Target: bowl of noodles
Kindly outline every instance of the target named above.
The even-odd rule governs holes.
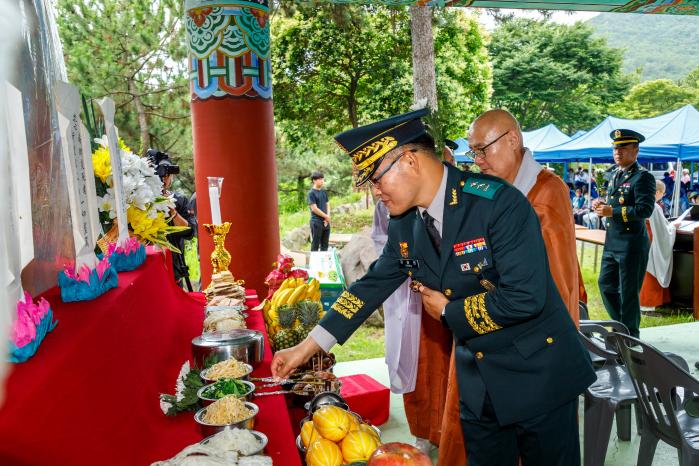
[[[220,379],[240,379],[247,380],[253,369],[251,365],[239,361],[233,358],[217,363],[208,368],[201,371],[200,376],[203,380],[209,384],[214,383]]]
[[[193,416],[199,426],[204,436],[210,436],[215,434],[224,430],[236,428],[241,429],[253,429],[255,418],[259,410],[258,406],[253,403],[242,400],[229,394],[200,410]]]

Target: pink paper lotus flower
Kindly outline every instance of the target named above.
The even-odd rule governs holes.
[[[77,279],[86,283],[89,284],[90,280],[90,274],[91,270],[90,269],[87,265],[83,265],[80,269]]]
[[[25,291],[23,300],[18,301],[17,306],[17,318],[14,323],[11,334],[12,340],[19,349],[31,342],[36,338],[36,329],[42,319],[49,311],[49,304],[45,299],[41,298],[38,305],[34,303],[30,294]]]
[[[96,269],[99,280],[103,280],[102,279],[105,273],[111,266],[107,257],[104,257],[97,265],[95,269]],[[88,282],[89,284],[89,279]]]
[[[88,284],[90,283],[90,275],[92,271],[87,265],[83,265],[77,273],[72,266],[64,266],[64,272],[67,277],[74,280],[84,282]],[[111,267],[107,255],[95,266],[99,280],[102,280],[104,273]]]
[[[64,267],[64,272],[66,276],[67,277],[71,279],[76,280],[78,279],[77,275],[76,275],[74,267],[67,265],[65,266]]]
[[[46,299],[42,298],[41,297],[38,303],[36,315],[39,319],[35,318],[35,323],[38,325],[39,322],[46,316],[50,309],[50,305]]]
[[[71,266],[65,266],[64,271],[65,275],[69,278],[78,281],[82,281],[89,284],[89,280],[90,270],[87,265],[83,265],[80,270],[76,272],[75,268]]]
[[[110,243],[107,252],[107,256],[110,256],[114,253],[118,253],[126,255],[129,255],[138,251],[141,246],[141,244],[137,238],[133,237],[130,237],[125,241],[123,246],[118,246],[117,243]]]

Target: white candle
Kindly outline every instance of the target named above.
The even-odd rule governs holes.
[[[209,196],[210,200],[211,214],[212,224],[218,225],[222,224],[218,188],[214,186],[209,186]]]

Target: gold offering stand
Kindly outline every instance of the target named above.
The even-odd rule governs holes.
[[[214,244],[214,248],[210,257],[213,270],[210,284],[207,288],[207,292],[222,283],[237,285],[242,287],[246,284],[244,280],[236,280],[228,269],[231,261],[231,256],[225,247],[225,240],[230,230],[231,222],[225,222],[222,224],[205,224],[203,225],[206,230],[212,237]]]

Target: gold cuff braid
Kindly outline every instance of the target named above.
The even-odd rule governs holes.
[[[364,302],[348,291],[343,291],[339,298],[333,304],[331,308],[345,317],[345,318],[350,319],[364,306]]]
[[[502,328],[492,320],[487,311],[485,304],[485,299],[486,293],[482,293],[467,297],[464,301],[464,309],[466,318],[469,324],[477,334],[484,334],[493,332]]]

